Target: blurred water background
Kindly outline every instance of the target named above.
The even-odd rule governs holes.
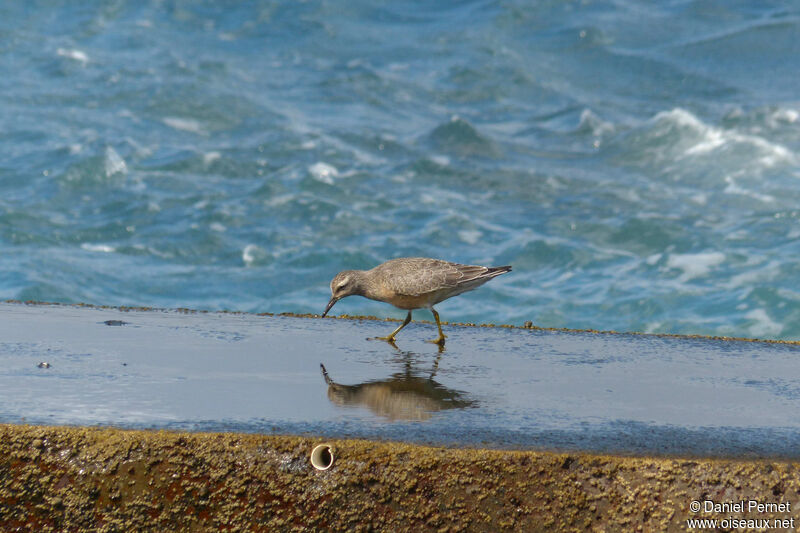
[[[662,2],[607,1],[335,2],[208,2],[190,1],[30,2],[19,0],[0,4],[0,296],[10,299],[270,312],[322,312],[329,297],[329,279],[342,268],[368,268],[391,257],[421,255],[469,263],[513,265],[515,272],[440,306],[444,320],[568,327],[800,339],[800,10],[794,2],[685,0]],[[335,312],[403,317],[404,312],[365,299],[347,299]]]

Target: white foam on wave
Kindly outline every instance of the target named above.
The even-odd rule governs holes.
[[[663,254],[659,253],[654,253],[656,254],[652,254],[645,259],[646,264],[653,266],[653,265],[657,264],[662,257]]]
[[[478,243],[483,234],[480,230],[462,230],[458,232],[459,238],[464,242],[471,245],[474,245]]]
[[[578,129],[580,131],[589,131],[593,136],[598,137],[615,132],[614,131],[614,127],[612,123],[602,120],[599,116],[589,109],[587,108],[582,111],[580,117]]]
[[[765,310],[761,308],[757,308],[750,311],[743,316],[748,319],[754,322],[748,329],[750,335],[757,337],[779,336],[783,329],[783,325],[771,319]]]
[[[774,128],[778,127],[783,124],[795,124],[800,118],[800,112],[794,109],[788,108],[779,108],[772,113],[769,117],[769,125]]]
[[[577,274],[573,271],[565,271],[559,275],[554,279],[539,282],[539,288],[550,288],[557,287],[555,288],[563,287],[564,283],[574,277]]]
[[[775,285],[775,281],[784,278],[785,274],[782,271],[782,262],[777,259],[766,260],[763,256],[755,255],[750,255],[747,259],[744,264],[737,265],[738,273],[730,277],[728,281],[719,285],[732,293],[739,293],[739,299],[745,299],[751,296],[751,291],[755,288],[761,286],[771,286]],[[797,297],[793,294],[788,293],[786,294],[780,294],[783,298],[800,301],[800,292]],[[778,289],[779,294],[783,289]],[[747,289],[744,291],[739,289]]]
[[[776,200],[774,196],[759,193],[740,186],[735,182],[733,176],[730,175],[725,177],[725,182],[728,184],[724,190],[725,193],[730,194],[746,196],[760,201],[766,203],[772,203]]]
[[[683,274],[678,279],[681,283],[707,275],[713,268],[723,263],[726,258],[725,254],[718,252],[704,252],[706,253],[688,254],[670,254],[666,264],[667,268],[682,270]]]
[[[419,192],[419,203],[429,205],[443,206],[446,205],[467,205],[469,201],[468,197],[463,193],[453,190],[435,188],[425,191]],[[459,216],[463,216],[463,209],[452,210],[451,208],[450,213]]]
[[[331,185],[334,183],[334,178],[339,177],[339,171],[332,165],[322,162],[318,162],[307,168],[312,177],[318,181]]]
[[[446,167],[450,165],[450,158],[445,155],[434,154],[434,155],[429,156],[429,159],[437,165],[439,166]]]
[[[244,247],[242,254],[242,259],[245,265],[245,266],[249,267],[253,265],[253,263],[260,259],[266,258],[266,252],[262,248],[257,245],[253,244],[249,244]]]
[[[212,151],[203,154],[203,162],[206,167],[210,165],[221,158],[220,152],[216,151]]]
[[[296,199],[296,195],[292,193],[288,193],[286,194],[271,196],[264,200],[263,203],[265,206],[273,208],[278,207],[286,205],[290,203]]]
[[[116,251],[115,247],[108,245],[100,244],[82,243],[81,246],[82,249],[87,251],[94,252],[108,253],[112,253]]]
[[[127,172],[127,166],[124,159],[110,146],[106,148],[105,155],[104,166],[106,177],[110,177],[115,174],[119,173],[123,174]]]
[[[177,130],[195,133],[203,133],[203,129],[199,121],[193,119],[189,119],[177,117],[165,117],[161,120],[168,126]]]
[[[58,56],[63,57],[77,61],[83,64],[89,63],[89,56],[84,52],[78,49],[74,49],[58,48],[56,52]]]
[[[700,156],[712,153],[720,149],[739,145],[743,147],[753,149],[759,154],[758,161],[765,167],[772,167],[778,164],[794,164],[797,159],[791,150],[782,145],[756,135],[742,133],[735,130],[719,128],[706,124],[689,111],[679,108],[657,113],[653,119],[657,124],[665,122],[687,130],[693,134],[694,139],[690,146],[686,147],[683,152],[682,156]]]

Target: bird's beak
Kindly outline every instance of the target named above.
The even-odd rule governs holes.
[[[339,299],[340,298],[332,297],[328,303],[325,310],[322,315],[324,318],[329,311]]]

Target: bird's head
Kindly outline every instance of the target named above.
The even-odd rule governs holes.
[[[334,277],[330,284],[331,292],[331,298],[322,316],[324,318],[336,302],[345,297],[356,294],[362,294],[360,283],[360,271],[347,270],[339,273]]]

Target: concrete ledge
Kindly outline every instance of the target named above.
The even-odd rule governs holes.
[[[651,333],[636,331],[624,331],[553,327],[543,327],[534,325],[532,321],[527,321],[521,326],[506,324],[459,322],[442,320],[441,325],[484,328],[516,329],[568,333],[589,333],[603,335],[632,335],[644,337],[684,339],[718,340],[790,345],[800,346],[800,340],[773,339],[733,336],[716,336],[697,334],[665,333]],[[146,312],[152,311],[173,312],[188,314],[202,314],[238,315],[268,317],[287,317],[323,319],[319,314],[286,312],[274,313],[268,312],[252,313],[240,311],[222,310],[211,311],[186,308],[166,308],[131,306],[113,306],[84,303],[66,303],[39,301],[25,301],[10,299],[0,302],[7,304],[35,306],[44,306],[112,310],[123,312],[139,311]],[[330,314],[325,319],[357,321],[364,320],[401,323],[404,319],[380,317],[368,315]],[[433,325],[434,322],[414,317],[414,322]]]
[[[298,530],[491,531],[506,530],[529,531],[685,531],[687,517],[791,520],[800,496],[800,470],[797,462],[618,457],[605,455],[433,448],[399,443],[333,439],[336,461],[329,471],[315,471],[307,460],[312,447],[322,439],[299,437],[0,425],[0,531],[287,531]],[[790,511],[773,513],[729,512],[696,515],[688,510],[691,500],[721,502],[757,500],[762,503],[789,503]]]

